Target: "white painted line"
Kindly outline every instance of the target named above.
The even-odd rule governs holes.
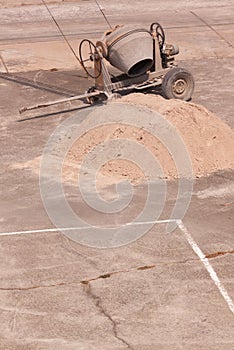
[[[32,230],[22,231],[4,232],[0,233],[0,236],[20,235],[22,234],[41,233],[45,233],[63,231],[82,230],[93,228],[95,226],[82,226],[84,227],[80,227],[60,228],[52,228],[44,229]],[[131,226],[155,224],[167,223],[174,222],[178,223],[178,220],[174,219],[169,219],[167,220],[161,220],[142,222],[131,222],[124,225],[127,226]],[[101,228],[109,228],[106,226],[98,226]]]
[[[188,242],[201,261],[204,265],[210,276],[213,281],[226,302],[231,312],[234,313],[234,304],[226,289],[222,283],[211,265],[209,261],[199,247],[190,234],[185,226],[180,219],[177,222],[178,226],[180,229],[184,234]]]
[[[126,224],[126,226],[144,225],[145,224],[153,224],[158,223],[156,224],[165,223],[169,223],[173,222],[177,223],[179,221],[176,219],[169,219],[165,220],[158,220],[154,221],[140,222],[131,222]]]

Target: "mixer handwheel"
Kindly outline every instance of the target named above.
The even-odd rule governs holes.
[[[158,39],[159,44],[160,48],[161,49],[162,49],[165,42],[165,34],[163,29],[161,25],[157,22],[151,24],[150,29],[151,33],[154,32],[155,32]]]
[[[79,46],[79,56],[80,62],[85,71],[91,78],[96,79],[101,75],[102,67],[101,69],[101,64],[95,65],[95,61],[97,61],[101,59],[100,55],[98,52],[97,48],[90,40],[86,39],[85,39],[83,40],[82,40]],[[93,66],[91,68],[88,62],[93,62]]]

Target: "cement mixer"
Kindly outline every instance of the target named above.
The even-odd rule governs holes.
[[[114,95],[132,91],[150,89],[161,86],[161,92],[164,97],[168,99],[174,98],[187,101],[191,99],[194,89],[194,80],[192,74],[185,69],[177,67],[175,63],[175,55],[179,54],[179,49],[177,45],[170,45],[165,43],[165,34],[162,26],[158,23],[152,23],[149,29],[127,26],[118,26],[106,32],[100,41],[97,41],[95,46],[91,41],[85,39],[80,43],[79,50],[80,60],[84,69],[90,77],[94,78],[95,82],[94,86],[90,87],[87,93],[91,93],[100,91],[104,91],[106,95],[88,97],[87,100],[90,104],[98,101],[106,96],[110,97]],[[112,76],[109,71],[113,66],[119,70],[119,74]],[[85,46],[89,46],[88,55],[86,54]],[[93,68],[90,68],[90,62],[93,63]]]
[[[163,28],[159,23],[156,22],[151,24],[150,29],[134,27],[136,26],[119,25],[105,32],[102,38],[95,44],[87,39],[82,40],[79,46],[79,60],[83,68],[90,77],[94,79],[94,85],[89,88],[84,94],[35,106],[27,107],[23,107],[20,112],[48,106],[79,99],[84,100],[91,104],[109,99],[115,98],[132,91],[152,90],[160,88],[160,92],[166,99],[179,99],[187,101],[191,99],[194,89],[194,80],[192,74],[184,68],[177,67],[175,60],[175,55],[179,54],[179,49],[177,45],[165,43],[165,34]]]

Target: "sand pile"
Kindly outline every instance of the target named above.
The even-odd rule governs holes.
[[[234,133],[232,129],[219,118],[204,107],[193,103],[184,102],[179,100],[165,100],[164,98],[150,94],[132,94],[122,98],[121,101],[137,105],[141,105],[158,112],[167,118],[178,130],[183,139],[188,150],[192,161],[194,174],[197,176],[202,176],[210,174],[219,170],[232,169],[234,168]]]
[[[166,100],[159,96],[150,94],[135,93],[124,97],[117,101],[131,104],[144,106],[151,110],[157,111],[176,127],[184,141],[191,159],[194,177],[206,176],[219,170],[234,169],[234,132],[223,122],[216,116],[202,106],[177,100]],[[176,166],[168,150],[150,133],[142,128],[134,127],[129,125],[117,124],[105,125],[95,129],[91,129],[80,137],[69,150],[65,159],[62,171],[64,182],[68,183],[77,184],[77,180],[79,171],[85,173],[85,169],[80,167],[86,155],[99,144],[109,140],[120,139],[132,140],[142,145],[154,155],[161,166],[163,170],[164,178],[172,179],[178,177]],[[97,185],[101,187],[127,179],[134,183],[138,183],[145,179],[145,173],[138,165],[138,160],[135,158],[135,163],[129,160],[121,159],[121,149],[120,154],[117,158],[104,163],[100,168]],[[39,158],[24,164],[24,167],[31,168],[35,173],[39,171]],[[61,146],[61,154],[64,155],[62,144]],[[69,134],[65,137],[69,138]],[[155,173],[155,177],[159,176]]]
[[[124,97],[119,101],[136,105],[141,105],[158,112],[167,118],[178,130],[183,139],[191,158],[194,176],[199,177],[208,175],[219,170],[230,169],[234,169],[234,134],[230,127],[223,122],[216,116],[211,113],[202,106],[177,100],[166,100],[159,96],[148,94],[135,93]],[[152,135],[146,131],[135,127],[115,124],[117,125],[106,125],[98,129],[91,130],[80,138],[73,146],[68,153],[64,165],[63,171],[64,179],[70,181],[77,180],[77,171],[85,155],[94,147],[100,143],[112,139],[123,138],[136,141],[151,151],[163,168],[164,176],[169,179],[178,177],[175,164],[166,148]],[[110,182],[119,181],[124,179],[128,179],[135,183],[142,181],[145,177],[144,173],[137,165],[130,161],[124,160],[120,157],[103,165],[100,170],[100,182],[105,180],[101,176],[111,177]]]

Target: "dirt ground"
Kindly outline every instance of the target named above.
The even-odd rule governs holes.
[[[62,347],[66,349],[96,349],[127,349],[126,341],[135,350],[162,348],[179,349],[218,349],[232,350],[234,341],[232,329],[233,315],[204,267],[192,250],[179,228],[173,234],[165,236],[165,223],[154,226],[146,236],[126,247],[103,250],[86,247],[72,241],[59,232],[25,234],[1,237],[1,343],[0,349],[56,349]],[[38,89],[2,79],[1,90],[5,101],[2,107],[1,138],[2,161],[1,178],[4,185],[1,191],[1,230],[7,232],[53,228],[41,201],[38,183],[38,175],[28,167],[18,168],[17,164],[23,164],[41,156],[45,144],[57,125],[73,114],[81,105],[76,103],[64,106],[67,112],[59,114],[55,107],[41,113],[19,116],[17,110],[22,104],[48,100],[48,90]],[[210,177],[197,179],[191,204],[184,220],[186,226],[206,255],[232,298],[233,294],[233,172],[222,172]],[[136,189],[135,200],[128,210],[120,215],[97,215],[96,211],[90,211],[80,198],[75,186],[65,186],[66,197],[73,210],[85,220],[96,225],[123,224],[129,221],[144,204],[145,193],[144,188]],[[63,88],[83,91],[88,83],[85,78],[77,90],[77,76],[70,72],[43,72],[43,80],[58,88],[63,79]],[[176,200],[177,183],[169,183],[166,205],[161,219],[167,219]],[[113,189],[106,189],[102,193],[105,198],[113,198]],[[229,107],[220,98],[220,103],[227,116]],[[36,73],[24,74],[19,79],[32,76]],[[200,332],[204,335],[201,341]],[[70,83],[74,78],[74,86]]]
[[[6,8],[22,6],[33,5],[41,5],[42,1],[40,0],[2,0],[0,2],[0,8]],[[46,3],[49,4],[58,4],[64,2],[64,3],[69,2],[79,2],[84,0],[46,0]]]
[[[32,170],[32,162],[40,158],[49,138],[56,128],[76,115],[78,125],[83,114],[89,107],[81,102],[74,102],[20,115],[18,111],[23,106],[83,93],[93,82],[79,69],[74,69],[73,60],[63,60],[68,54],[60,39],[53,37],[42,37],[51,25],[47,22],[24,23],[30,18],[39,16],[38,11],[26,7],[18,27],[22,29],[16,33],[16,25],[9,12],[1,12],[4,30],[1,34],[0,50],[2,61],[11,72],[7,75],[3,65],[0,77],[0,150],[1,154],[0,253],[0,350],[110,350],[153,350],[157,349],[174,350],[234,350],[233,326],[234,322],[234,286],[233,271],[234,257],[233,228],[234,206],[234,172],[223,168],[209,176],[196,178],[192,192],[192,198],[185,216],[176,221],[176,229],[169,234],[167,230],[177,199],[179,180],[167,181],[167,192],[163,211],[155,224],[149,223],[150,217],[134,224],[135,217],[145,206],[147,195],[146,185],[135,185],[132,199],[126,209],[116,213],[104,213],[91,208],[87,204],[73,183],[66,183],[62,190],[73,212],[87,223],[80,231],[85,235],[89,233],[88,224],[106,228],[129,227],[128,233],[133,235],[143,230],[148,232],[130,244],[110,249],[94,248],[74,241],[74,232],[62,233],[53,223],[43,204],[40,191],[38,172]],[[178,39],[183,49],[179,63],[193,73],[196,85],[192,103],[200,104],[209,110],[207,122],[201,119],[197,131],[205,133],[206,142],[211,142],[215,156],[216,141],[221,142],[217,149],[217,155],[223,149],[223,163],[228,153],[232,155],[233,149],[229,144],[234,127],[233,120],[233,49],[230,45],[233,37],[233,26],[231,17],[232,1],[219,2],[215,1],[197,1],[191,2],[158,1],[158,6],[162,11],[159,16],[167,26],[171,22],[176,29],[169,29],[169,35]],[[104,26],[103,16],[86,10],[94,3],[82,1],[82,14],[88,13],[84,24],[81,17],[76,21],[77,30],[66,16],[75,9],[68,4],[62,18],[68,32],[80,38],[89,33],[90,23],[96,25],[90,36],[98,37]],[[120,1],[117,8],[115,1],[102,1],[111,20],[135,21],[144,16],[145,22],[157,15],[143,11],[152,6],[152,2],[138,2],[142,12],[130,17],[131,4]],[[63,220],[65,216],[64,211],[60,206],[62,196],[55,191],[55,179],[52,175],[47,181],[53,205],[52,212]],[[100,193],[111,208],[122,189],[107,185]],[[85,184],[85,195],[89,202],[95,198],[88,180]],[[155,197],[150,214],[158,210],[161,204]],[[160,108],[170,106],[157,95],[156,100]],[[213,138],[221,129],[228,132],[228,139],[222,131],[220,139]],[[190,11],[195,11],[207,24],[202,23]],[[215,134],[206,134],[207,129],[211,124]],[[199,152],[201,159],[208,149],[204,147]],[[191,143],[194,148],[198,147],[196,137]],[[188,198],[188,192],[184,191],[181,200]],[[41,26],[41,33],[36,40],[35,34]],[[190,131],[184,134],[190,142]],[[59,48],[60,60],[55,61]],[[171,12],[163,12],[170,5]],[[23,29],[28,28],[27,38]],[[48,51],[48,60],[43,58]],[[213,119],[210,112],[216,115]]]

